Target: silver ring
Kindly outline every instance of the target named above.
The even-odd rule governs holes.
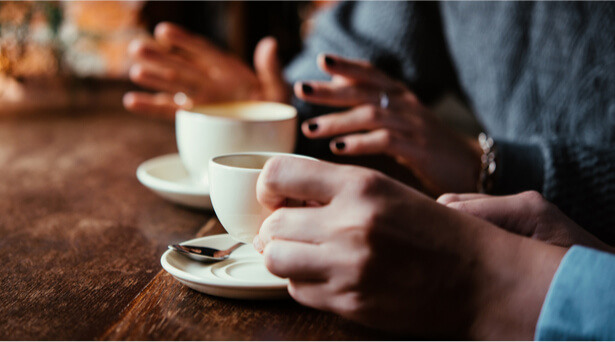
[[[389,107],[389,103],[390,103],[388,95],[386,92],[382,91],[379,95],[379,104],[380,108],[385,109],[386,109]]]

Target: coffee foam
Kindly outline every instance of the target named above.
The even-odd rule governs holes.
[[[296,112],[294,108],[290,106],[278,103],[270,102],[231,102],[229,103],[222,103],[204,106],[198,106],[193,108],[190,112],[198,114],[203,114],[207,116],[212,116],[231,119],[235,119],[251,121],[274,121],[291,119],[296,116]]]

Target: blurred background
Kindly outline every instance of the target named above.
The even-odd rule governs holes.
[[[251,64],[254,47],[263,36],[272,35],[280,41],[280,56],[286,64],[301,47],[302,40],[309,32],[314,14],[320,9],[331,5],[333,1],[292,1],[276,2],[237,1],[53,1],[0,1],[0,113],[20,112],[87,106],[121,107],[121,97],[126,90],[136,88],[128,80],[127,74],[130,63],[127,53],[127,46],[132,39],[151,35],[156,24],[162,21],[170,21],[178,23],[197,33],[205,35],[225,49],[232,52]]]

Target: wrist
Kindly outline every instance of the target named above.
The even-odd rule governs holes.
[[[502,340],[528,340],[533,339],[537,321],[553,277],[567,249],[511,234],[502,230],[498,230],[500,236],[491,238],[489,244],[481,258],[486,276],[477,281],[477,310],[470,332],[470,337],[474,339]]]
[[[468,190],[463,192],[477,192],[477,183],[481,175],[482,166],[481,161],[482,156],[483,152],[479,143],[478,140],[469,138],[466,140],[469,152],[467,160],[467,164],[466,169],[469,170],[465,184],[464,188]]]

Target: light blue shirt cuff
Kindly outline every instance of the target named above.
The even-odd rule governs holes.
[[[573,246],[564,257],[552,281],[540,314],[535,333],[535,340],[615,340],[615,255],[580,246]]]

